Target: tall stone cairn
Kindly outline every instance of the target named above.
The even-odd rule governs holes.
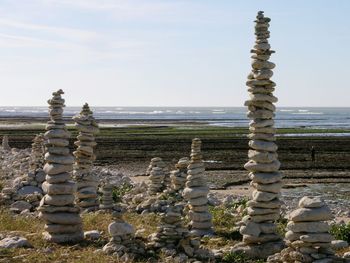
[[[272,95],[276,83],[270,80],[273,74],[272,70],[276,65],[268,60],[274,51],[270,50],[270,45],[268,41],[270,34],[268,30],[269,26],[270,18],[264,17],[263,11],[259,11],[256,18],[255,32],[256,38],[254,49],[251,50],[252,56],[252,72],[249,74],[247,84],[250,95],[250,100],[246,101],[245,104],[249,111],[247,115],[251,120],[249,127],[250,133],[248,136],[250,149],[248,153],[249,161],[244,166],[250,173],[251,185],[254,189],[252,195],[252,200],[248,202],[247,216],[243,218],[243,225],[240,229],[243,239],[244,244],[248,246],[248,251],[254,258],[256,255],[264,258],[279,251],[282,245],[274,221],[279,218],[281,203],[279,199],[282,182],[282,176],[279,172],[280,163],[277,158],[277,149],[274,124],[275,108],[273,103],[277,102],[277,98]]]
[[[39,169],[43,168],[44,164],[44,151],[45,153],[44,144],[44,136],[41,132],[40,134],[36,135],[34,139],[33,140],[31,154],[30,159],[31,157],[30,164],[30,170],[34,172]]]
[[[7,135],[4,135],[2,139],[2,146],[3,150],[8,151],[12,150],[11,149],[11,147],[9,145],[9,139]]]
[[[186,157],[182,157],[175,166],[176,170],[171,171],[171,176],[170,174],[171,182],[171,187],[172,189],[180,194],[181,194],[185,186],[187,175],[187,167],[189,164],[189,159]]]
[[[315,197],[314,198],[305,196],[299,201],[298,208],[289,214],[289,220],[287,227],[288,232],[286,232],[285,237],[288,247],[282,250],[281,252],[269,257],[268,262],[278,263],[287,262],[285,263],[304,262],[306,263],[311,262],[347,262],[340,258],[336,257],[334,252],[331,248],[332,235],[329,233],[330,227],[327,222],[333,218],[331,211],[321,198]]]
[[[94,210],[98,208],[98,196],[97,192],[99,181],[97,177],[92,173],[93,163],[96,158],[94,154],[94,147],[96,146],[95,135],[99,132],[98,125],[93,117],[93,113],[90,109],[88,104],[85,103],[80,113],[72,118],[75,122],[75,126],[79,132],[77,138],[78,140],[74,143],[77,147],[76,151],[72,154],[76,157],[74,167],[73,176],[77,184],[77,188],[76,201],[77,205],[86,210]]]
[[[40,212],[39,217],[46,221],[44,236],[46,240],[57,243],[73,242],[77,242],[83,239],[82,221],[79,215],[80,208],[74,205],[74,194],[76,190],[76,184],[71,179],[71,172],[73,168],[74,158],[70,153],[68,147],[70,134],[67,130],[62,115],[63,114],[64,100],[61,96],[65,92],[59,90],[53,93],[53,97],[48,101],[50,118],[46,126],[45,141],[46,147],[44,171],[46,174],[46,181],[41,185],[46,194],[41,201],[38,209]]]
[[[188,201],[189,205],[189,210],[188,214],[190,221],[191,219],[190,226],[191,229],[190,234],[193,236],[202,236],[214,233],[213,232],[212,223],[212,217],[208,210],[208,200],[207,196],[209,192],[209,189],[203,176],[205,169],[204,164],[202,160],[201,147],[201,140],[197,138],[192,140],[191,151],[191,160],[188,166],[188,174],[187,178],[186,187],[183,192],[183,197]]]

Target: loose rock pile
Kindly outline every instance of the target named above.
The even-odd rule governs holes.
[[[287,226],[288,231],[285,236],[288,247],[279,253],[269,257],[268,262],[280,263],[285,262],[303,262],[307,263],[316,262],[346,262],[341,259],[336,257],[331,247],[332,236],[329,232],[329,226],[326,221],[331,220],[333,217],[330,210],[320,198],[303,197],[299,202],[299,207],[289,215],[290,220]]]
[[[150,179],[150,183],[148,187],[148,191],[149,195],[156,195],[163,192],[163,181],[165,176],[164,171],[162,168],[158,167],[153,167],[150,174],[149,179]]]
[[[171,172],[171,174],[170,179],[171,177],[171,188],[181,196],[182,193],[185,186],[187,175],[187,167],[189,164],[189,159],[186,157],[184,157],[179,160],[175,167],[177,169]]]
[[[249,161],[244,167],[251,173],[249,175],[252,180],[251,185],[254,189],[252,196],[252,200],[248,202],[247,216],[242,219],[243,226],[239,229],[243,237],[243,243],[238,246],[246,246],[243,251],[252,257],[257,257],[264,258],[281,250],[283,246],[281,239],[277,233],[274,221],[279,218],[281,203],[279,199],[282,185],[282,175],[278,172],[280,164],[277,158],[277,146],[275,142],[274,114],[275,108],[273,103],[277,102],[277,98],[273,96],[275,83],[269,79],[273,76],[272,68],[276,67],[274,63],[268,61],[271,54],[275,52],[271,50],[268,41],[270,34],[268,30],[269,26],[270,18],[264,17],[263,11],[259,11],[257,16],[255,29],[256,43],[252,52],[252,65],[253,69],[248,78],[247,84],[251,99],[245,103],[249,110],[248,117],[252,120],[249,125],[249,143],[250,149],[248,153]]]
[[[113,209],[112,216],[114,220],[108,227],[108,233],[112,236],[109,242],[103,248],[104,253],[112,254],[117,257],[124,262],[132,262],[136,255],[145,255],[145,248],[142,240],[135,238],[135,231],[132,225],[129,224],[123,220],[123,213],[121,209],[115,208]]]
[[[46,145],[45,164],[43,169],[46,174],[46,181],[41,185],[46,194],[43,198],[38,209],[40,212],[39,217],[46,221],[44,236],[46,240],[57,243],[72,242],[83,240],[82,221],[79,215],[80,208],[74,205],[74,194],[76,190],[76,184],[71,179],[71,172],[73,168],[74,157],[70,155],[68,146],[70,134],[67,130],[62,115],[63,114],[64,100],[61,96],[64,92],[59,90],[53,93],[53,97],[48,101],[49,105],[50,120],[46,126],[47,133],[45,133]]]
[[[113,209],[114,205],[113,198],[113,184],[112,186],[107,178],[104,183],[103,183],[100,191],[102,194],[100,202],[99,208],[103,210],[109,210]]]
[[[2,149],[6,151],[10,151],[11,149],[11,147],[9,145],[9,139],[7,135],[4,135],[2,139]]]
[[[208,210],[208,200],[207,196],[209,192],[209,189],[203,176],[205,170],[201,152],[201,140],[197,138],[192,140],[191,153],[191,160],[188,166],[188,174],[187,178],[186,187],[183,192],[183,195],[186,200],[188,200],[190,210],[188,214],[191,221],[190,223],[191,231],[190,233],[195,236],[202,236],[214,233],[213,232],[212,225],[212,217]]]
[[[73,153],[76,158],[74,167],[73,176],[77,184],[77,188],[76,201],[77,205],[83,209],[90,211],[95,210],[98,208],[97,190],[99,182],[98,178],[92,172],[93,162],[96,158],[94,154],[94,148],[96,145],[95,136],[98,132],[98,126],[87,103],[85,103],[80,113],[72,118],[75,122],[75,126],[79,132],[78,139],[75,143],[77,150]]]

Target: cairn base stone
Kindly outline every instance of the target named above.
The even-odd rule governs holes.
[[[263,243],[259,244],[249,245],[249,246],[243,242],[240,243],[235,246],[231,252],[235,253],[244,253],[247,257],[255,259],[267,259],[269,256],[279,252],[280,251],[284,248],[285,248],[285,244],[281,239],[280,241]]]

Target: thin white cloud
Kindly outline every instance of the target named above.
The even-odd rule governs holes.
[[[98,36],[96,32],[78,29],[67,28],[63,27],[57,27],[45,25],[31,23],[13,20],[2,18],[0,18],[0,26],[6,27],[17,28],[21,29],[39,31],[43,31],[47,33],[52,33],[56,35],[57,36],[74,39],[80,40],[82,41],[95,39]]]

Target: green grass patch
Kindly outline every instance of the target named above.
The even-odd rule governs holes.
[[[350,223],[346,224],[335,224],[331,225],[330,233],[337,239],[346,241],[350,243]]]

